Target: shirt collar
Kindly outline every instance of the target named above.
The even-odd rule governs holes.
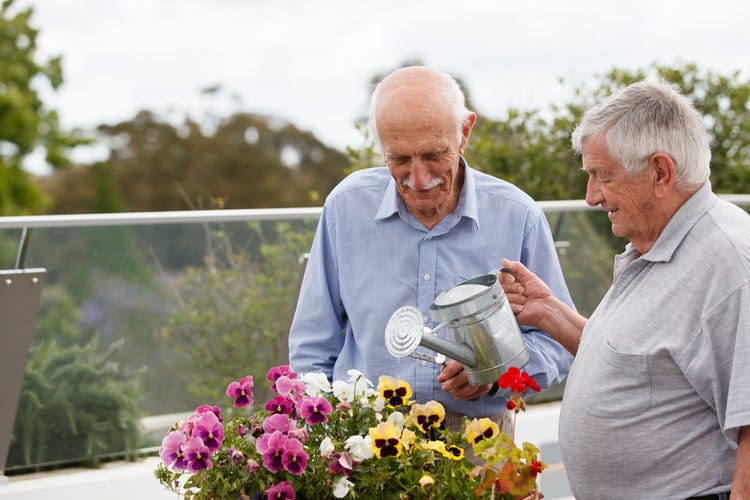
[[[464,182],[458,203],[452,214],[457,220],[463,217],[471,218],[478,227],[479,223],[476,188],[475,171],[469,167],[462,155],[459,160],[459,166],[464,169]],[[385,219],[397,213],[404,220],[408,220],[408,212],[397,190],[395,180],[391,177],[385,190],[381,203],[375,216],[375,220]]]
[[[679,245],[697,222],[716,202],[717,198],[711,190],[710,181],[706,181],[702,187],[697,191],[680,207],[667,224],[650,251],[643,255],[644,260],[655,261],[669,261]]]

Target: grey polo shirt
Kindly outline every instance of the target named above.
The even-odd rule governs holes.
[[[684,498],[728,490],[733,476],[739,428],[750,423],[750,216],[738,207],[715,196],[707,183],[678,210],[649,252],[641,256],[629,243],[624,253],[616,257],[613,284],[585,326],[581,343],[567,382],[560,417],[560,444],[572,491],[578,499]]]

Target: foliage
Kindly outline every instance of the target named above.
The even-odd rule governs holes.
[[[411,398],[411,389],[406,382],[382,375],[376,388],[356,370],[351,370],[349,380],[330,383],[323,373],[298,376],[283,365],[270,369],[267,374],[274,397],[248,415],[236,415],[224,421],[219,406],[201,405],[187,421],[178,422],[165,436],[160,451],[162,462],[154,472],[158,480],[174,492],[192,499],[300,498],[307,499],[336,497],[397,499],[524,498],[536,489],[536,476],[546,467],[537,458],[538,448],[526,442],[520,449],[489,419],[465,420],[464,433],[454,433],[441,426],[446,412],[440,403],[416,404]],[[228,385],[225,394],[234,400],[234,407],[243,408],[254,404],[254,378],[247,376]],[[538,385],[516,368],[514,373],[509,373],[514,389],[523,392]],[[464,457],[466,448],[473,448],[482,465],[476,465]],[[523,400],[519,391],[512,400],[521,407]]]
[[[711,179],[715,191],[726,193],[750,192],[750,144],[747,139],[750,134],[750,78],[739,71],[724,75],[701,69],[692,63],[666,65],[653,63],[645,68],[630,70],[615,68],[594,78],[594,84],[573,87],[572,99],[564,105],[552,105],[546,110],[508,110],[505,118],[498,120],[480,119],[472,136],[467,155],[474,166],[516,184],[537,200],[562,199],[580,199],[585,196],[586,176],[580,172],[580,161],[571,153],[570,134],[586,110],[621,88],[642,79],[658,79],[677,84],[705,117],[713,154]]]
[[[23,383],[8,460],[8,468],[37,467],[72,461],[96,461],[96,455],[137,449],[139,437],[137,404],[139,389],[135,374],[122,368],[115,360],[123,342],[115,343],[103,352],[99,352],[99,341],[95,338],[83,345],[62,345],[51,339],[35,343],[30,351]]]
[[[32,8],[13,13],[13,0],[4,0],[0,9],[0,215],[16,215],[40,210],[47,201],[23,167],[24,160],[38,147],[46,149],[46,160],[54,169],[68,165],[66,153],[69,148],[87,142],[80,134],[63,132],[60,127],[57,112],[44,106],[36,86],[42,81],[55,90],[63,83],[61,57],[54,57],[43,63],[37,62],[36,55],[38,30],[31,26]]]
[[[210,127],[187,118],[177,126],[149,111],[141,111],[131,120],[111,125],[101,125],[98,129],[99,140],[110,148],[109,160],[86,168],[70,169],[43,180],[43,186],[55,200],[53,210],[59,213],[104,211],[178,210],[188,208],[252,208],[309,206],[320,204],[323,198],[342,177],[349,164],[345,155],[324,145],[312,135],[278,119],[240,112],[213,120]]]
[[[173,374],[186,388],[194,402],[211,399],[218,381],[225,380],[251,366],[251,375],[260,376],[271,366],[287,359],[287,332],[301,272],[300,257],[309,250],[312,239],[312,231],[300,231],[288,223],[280,222],[275,225],[278,242],[265,241],[260,247],[257,255],[234,249],[223,227],[206,228],[207,247],[204,266],[189,268],[175,285],[177,304],[169,321],[161,333],[164,344],[173,346],[167,364],[172,367]],[[248,228],[263,239],[260,223],[251,223]],[[194,377],[195,372],[202,373],[201,377]]]

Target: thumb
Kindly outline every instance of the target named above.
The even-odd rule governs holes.
[[[518,261],[511,261],[505,258],[504,257],[501,261],[503,268],[510,270],[518,282],[524,283],[534,274],[527,269],[525,265]]]

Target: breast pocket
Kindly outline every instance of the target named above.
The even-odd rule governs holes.
[[[652,389],[648,355],[623,353],[617,351],[605,340],[600,347],[598,354],[589,373],[583,375],[589,378],[588,389],[584,397],[589,412],[594,415],[607,418],[630,417],[641,413],[650,406]]]

